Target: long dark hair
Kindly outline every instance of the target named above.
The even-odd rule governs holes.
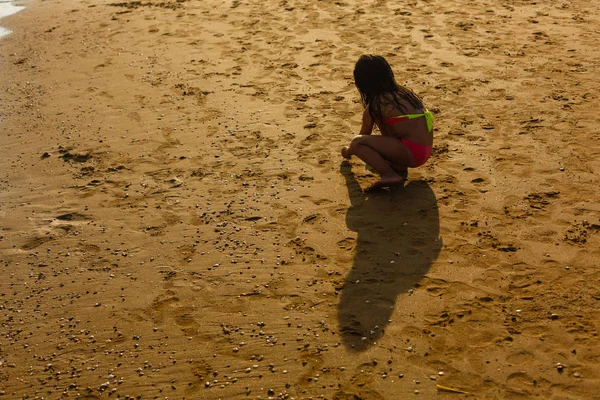
[[[388,62],[384,57],[376,55],[362,55],[357,62],[354,69],[354,76],[355,84],[360,94],[364,106],[369,108],[369,112],[374,120],[379,121],[383,121],[382,108],[382,101],[385,94],[385,102],[391,101],[393,105],[404,112],[407,111],[401,100],[407,101],[416,108],[423,109],[424,107],[422,100],[411,90],[400,85],[395,81],[394,74]]]

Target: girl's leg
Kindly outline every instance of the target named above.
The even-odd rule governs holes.
[[[387,136],[371,135],[359,135],[352,140],[347,151],[342,150],[342,154],[355,155],[378,172],[382,178],[369,187],[369,189],[401,185],[406,178],[406,172],[408,167],[414,165],[414,160],[412,154],[408,149],[399,139]]]

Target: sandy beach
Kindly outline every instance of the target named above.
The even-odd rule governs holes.
[[[432,399],[600,399],[600,194],[600,115],[597,111],[600,85],[600,4],[587,1],[366,1],[150,0],[117,2],[84,0],[30,0],[24,10],[0,21],[12,33],[0,40],[0,399]],[[381,54],[389,60],[399,82],[417,92],[436,117],[434,154],[424,166],[410,170],[406,187],[369,193],[363,190],[378,177],[356,158],[345,164],[339,152],[360,130],[362,106],[353,81],[352,69],[360,54]]]

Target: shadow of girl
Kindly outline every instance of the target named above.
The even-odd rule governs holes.
[[[436,198],[429,185],[423,181],[410,182],[405,188],[392,192],[364,193],[355,178],[348,163],[344,161],[340,170],[345,178],[351,201],[346,217],[347,226],[353,231],[357,232],[357,241],[352,269],[346,277],[338,308],[338,318],[342,341],[346,347],[358,351],[366,350],[383,335],[399,294],[408,295],[408,291],[424,276],[438,256],[442,243],[439,233],[439,217]]]

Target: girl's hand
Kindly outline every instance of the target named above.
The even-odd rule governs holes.
[[[342,148],[341,153],[342,157],[344,157],[346,159],[350,159],[351,157],[350,150],[349,152],[349,147],[346,146]]]

